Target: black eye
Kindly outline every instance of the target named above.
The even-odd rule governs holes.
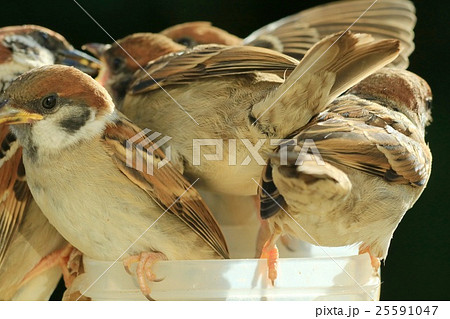
[[[113,59],[111,65],[113,71],[117,71],[118,70],[122,67],[123,63],[123,60],[120,58],[117,57]]]
[[[57,96],[53,94],[46,97],[42,100],[42,107],[46,109],[51,109],[55,107],[56,105],[57,100]]]
[[[189,48],[191,48],[197,45],[197,43],[192,39],[187,37],[183,37],[179,39],[176,42]]]

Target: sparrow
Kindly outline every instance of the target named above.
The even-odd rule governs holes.
[[[52,266],[62,263],[67,254],[67,243],[45,217],[33,199],[27,185],[24,167],[22,161],[22,150],[15,137],[10,131],[8,125],[0,125],[0,141],[1,145],[0,158],[0,300],[48,300],[61,275],[61,270]],[[73,65],[94,76],[98,73],[99,61],[80,51],[76,50],[59,34],[43,27],[32,25],[23,25],[0,28],[0,86],[2,90],[8,87],[11,81],[22,73],[39,66],[56,63]],[[68,280],[67,273],[64,278]]]
[[[64,37],[57,33],[44,27],[33,25],[22,25],[20,26],[12,26],[0,28],[0,58],[2,78],[0,82],[0,87],[3,91],[15,77],[33,68],[53,64],[63,64],[73,66],[93,76],[97,75],[99,67],[99,61],[86,53],[76,50]]]
[[[137,276],[142,291],[150,300],[150,289],[146,280],[155,281],[151,268],[156,261],[164,259],[213,259],[228,258],[227,246],[219,227],[198,193],[171,162],[167,161],[164,154],[148,136],[116,110],[113,101],[105,89],[91,77],[72,67],[53,65],[32,70],[18,77],[3,94],[0,104],[0,124],[8,124],[23,149],[23,162],[27,175],[27,182],[34,199],[50,222],[64,238],[85,255],[93,259],[107,261],[122,260],[127,268],[138,261]],[[139,166],[140,161],[129,161],[129,156],[146,163],[146,168]],[[131,138],[137,144],[135,148],[128,147]]]
[[[373,1],[340,1],[318,6],[272,23],[254,32],[245,39],[241,39],[206,22],[190,22],[174,26],[162,31],[158,34],[142,33],[131,35],[110,45],[97,44],[89,44],[84,47],[104,61],[100,81],[112,95],[117,107],[121,108],[125,97],[133,80],[134,73],[151,61],[164,54],[179,52],[200,44],[216,43],[226,45],[248,45],[268,48],[281,52],[300,60],[312,46],[325,36],[344,29],[359,19],[350,29],[356,32],[372,33],[375,39],[397,38],[400,42],[400,54],[391,64],[400,67],[406,68],[408,64],[408,57],[414,49],[413,30],[416,21],[414,5],[409,1],[396,0],[392,1],[378,1],[374,5]],[[232,194],[221,192],[220,196],[208,187],[199,189],[217,218],[232,224],[239,224],[242,220],[242,209],[233,213],[236,207],[251,207],[257,192],[251,196],[236,196],[236,191]],[[158,110],[151,108],[147,109],[146,105],[141,106],[132,101],[130,106],[122,110],[135,121],[142,121]],[[165,125],[168,121],[163,121],[158,124],[160,132],[167,134]],[[183,147],[192,148],[192,141],[187,140]],[[134,106],[140,109],[139,113],[147,113],[137,115]],[[370,10],[360,17],[360,16],[370,6]],[[185,116],[183,122],[192,120]],[[147,127],[145,122],[137,122]],[[166,37],[172,38],[170,42]],[[220,206],[214,202],[220,202]],[[217,129],[213,126],[211,130]]]
[[[171,160],[190,182],[199,179],[196,185],[219,220],[226,220],[232,224],[240,223],[242,216],[258,213],[256,204],[258,188],[253,179],[259,180],[267,159],[266,154],[271,152],[277,147],[270,142],[281,139],[308,122],[311,117],[324,109],[333,99],[367,75],[395,59],[399,51],[399,43],[395,40],[374,41],[370,36],[348,33],[339,33],[319,41],[300,62],[290,57],[269,49],[247,46],[234,47],[215,45],[198,46],[192,49],[166,55],[147,65],[144,70],[137,71],[133,76],[126,95],[121,102],[116,100],[118,108],[139,125],[172,138],[161,148],[171,154]],[[222,157],[209,161],[204,158],[218,152],[213,145],[197,146],[198,153],[194,152],[194,141],[206,140],[216,141],[222,149]],[[217,193],[221,203],[227,203],[224,209],[217,210]],[[236,210],[235,200],[243,207],[256,207],[249,212],[244,208]],[[257,154],[249,154],[249,149],[256,150]],[[116,74],[125,74],[119,69]],[[303,98],[309,94],[311,99]],[[224,214],[233,218],[224,218]]]
[[[145,69],[137,72],[120,109],[139,125],[164,134],[172,138],[162,148],[171,147],[171,161],[182,164],[182,171],[189,180],[200,178],[197,187],[214,192],[240,196],[257,195],[257,186],[252,179],[260,179],[267,155],[277,147],[272,142],[286,137],[300,127],[306,125],[313,116],[324,110],[335,98],[368,75],[394,60],[399,52],[399,43],[396,39],[375,41],[370,35],[345,32],[332,35],[323,39],[310,49],[300,62],[290,57],[269,49],[248,46],[232,47],[213,45],[199,46],[190,50],[165,56],[147,65]],[[195,147],[194,141],[211,139],[219,141],[223,156],[205,161],[205,155],[213,156],[218,151],[214,145]]]
[[[112,44],[91,43],[85,44],[83,48],[99,58],[104,62],[98,79],[109,91],[119,108],[132,80],[133,74],[148,63],[167,54],[183,51],[201,44],[220,44],[230,46],[238,46],[247,45],[268,48],[285,54],[300,60],[311,47],[324,37],[346,29],[354,22],[358,21],[350,28],[354,33],[370,33],[375,40],[388,39],[396,39],[400,41],[401,50],[400,54],[391,64],[397,67],[407,68],[409,62],[408,57],[414,50],[414,34],[413,30],[416,22],[415,7],[410,1],[402,0],[373,1],[369,0],[350,1],[346,0],[318,6],[279,20],[257,30],[243,40],[207,22],[200,21],[184,23],[167,28],[158,34],[148,33],[138,33],[130,35]],[[365,14],[360,16],[369,7],[371,8]]]
[[[401,0],[382,0],[375,2],[371,0],[362,0],[356,1],[342,0],[328,3],[311,8],[271,23],[255,31],[243,39],[231,34],[226,31],[214,26],[209,22],[201,21],[189,22],[176,25],[163,30],[159,33],[189,48],[202,44],[220,44],[233,46],[240,45],[249,45],[267,48],[278,51],[300,60],[308,50],[323,37],[346,29],[354,22],[350,30],[356,33],[369,33],[376,39],[396,38],[401,41],[402,52],[397,59],[393,61],[393,65],[406,69],[408,65],[408,57],[414,49],[413,39],[414,35],[413,30],[416,22],[415,7],[411,1]],[[360,15],[367,10],[366,14]]]
[[[326,110],[317,115],[306,125],[296,132],[270,156],[260,185],[261,217],[269,223],[270,235],[264,247],[264,256],[269,256],[271,269],[268,275],[273,281],[276,277],[276,250],[275,243],[281,234],[289,234],[315,245],[336,246],[358,244],[362,253],[369,252],[375,270],[380,266],[379,260],[387,257],[389,245],[394,232],[407,210],[412,207],[426,187],[431,171],[432,155],[425,141],[425,128],[431,121],[431,110],[432,92],[426,81],[410,71],[393,68],[385,68],[374,73],[353,87],[344,95],[333,101]]]
[[[157,59],[162,56],[172,53],[185,50],[186,47],[175,42],[163,35],[150,33],[135,33],[117,41],[116,43],[111,44],[91,43],[83,45],[83,49],[88,51],[102,61],[102,67],[97,78],[98,82],[105,86],[113,98],[115,103],[119,107],[133,78],[133,74],[149,62]]]

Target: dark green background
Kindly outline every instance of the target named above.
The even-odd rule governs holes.
[[[447,101],[450,95],[450,88],[447,81],[449,72],[449,37],[448,26],[450,5],[448,1],[414,1],[417,8],[416,49],[410,59],[410,69],[426,79],[434,92],[433,124],[429,127],[427,136],[433,155],[433,172],[428,186],[421,198],[407,214],[394,235],[386,264],[382,269],[382,300],[449,300],[449,258],[449,225],[448,213],[450,209],[450,169],[448,144],[450,140],[450,134],[448,128],[450,121],[450,113]],[[195,20],[212,21],[215,25],[239,36],[244,37],[254,30],[268,23],[301,10],[327,1],[293,1],[287,2],[262,0],[240,1],[207,1],[203,0],[167,1],[132,1],[128,0],[90,1],[83,0],[79,2],[116,40],[133,32],[145,31],[156,32],[174,24]],[[7,2],[2,1],[1,26],[30,23],[42,25],[59,32],[78,48],[85,42],[111,42],[110,38],[71,0],[49,1],[36,1],[23,0]]]

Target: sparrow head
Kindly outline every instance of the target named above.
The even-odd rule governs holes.
[[[114,116],[114,105],[111,98],[105,89],[92,78],[84,73],[72,67],[57,65],[53,65],[34,69],[25,73],[12,82],[0,98],[0,124],[9,124],[13,132],[17,137],[19,142],[25,149],[32,153],[43,152],[57,152],[63,149],[81,141],[90,139],[102,133],[105,126]]]
[[[137,33],[128,36],[110,45],[94,43],[86,44],[82,47],[104,62],[104,66],[101,70],[97,80],[108,89],[113,96],[115,100],[120,100],[125,96],[127,88],[131,81],[133,75],[136,71],[150,62],[164,55],[186,49],[185,47],[160,34],[144,33]]]
[[[233,46],[238,45],[242,45],[242,39],[239,38],[219,28],[215,27],[209,22],[198,21],[196,22],[188,22],[170,27],[160,32],[160,34],[164,35],[170,38],[174,41],[189,48],[202,44],[219,44]]]
[[[54,64],[63,64],[73,66],[91,75],[96,75],[100,67],[100,61],[80,51],[74,49],[70,43],[61,35],[53,31],[40,26],[30,25],[23,25],[0,28],[0,80],[4,83],[5,89],[12,79],[23,73],[36,67]]]
[[[365,79],[349,90],[349,93],[356,95],[362,98],[375,101],[389,108],[402,113],[407,116],[410,120],[423,130],[431,123],[431,115],[432,93],[428,83],[423,79],[410,71],[394,68],[383,68]]]

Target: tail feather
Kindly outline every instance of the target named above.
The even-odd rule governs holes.
[[[355,34],[348,32],[335,34],[325,38],[312,47],[282,85],[264,100],[253,106],[252,113],[256,124],[264,131],[270,135],[280,138],[286,137],[295,130],[307,124],[311,117],[325,110],[329,103],[345,91],[363,79],[394,60],[398,55],[401,48],[398,40],[387,40],[375,41],[369,34]]]

